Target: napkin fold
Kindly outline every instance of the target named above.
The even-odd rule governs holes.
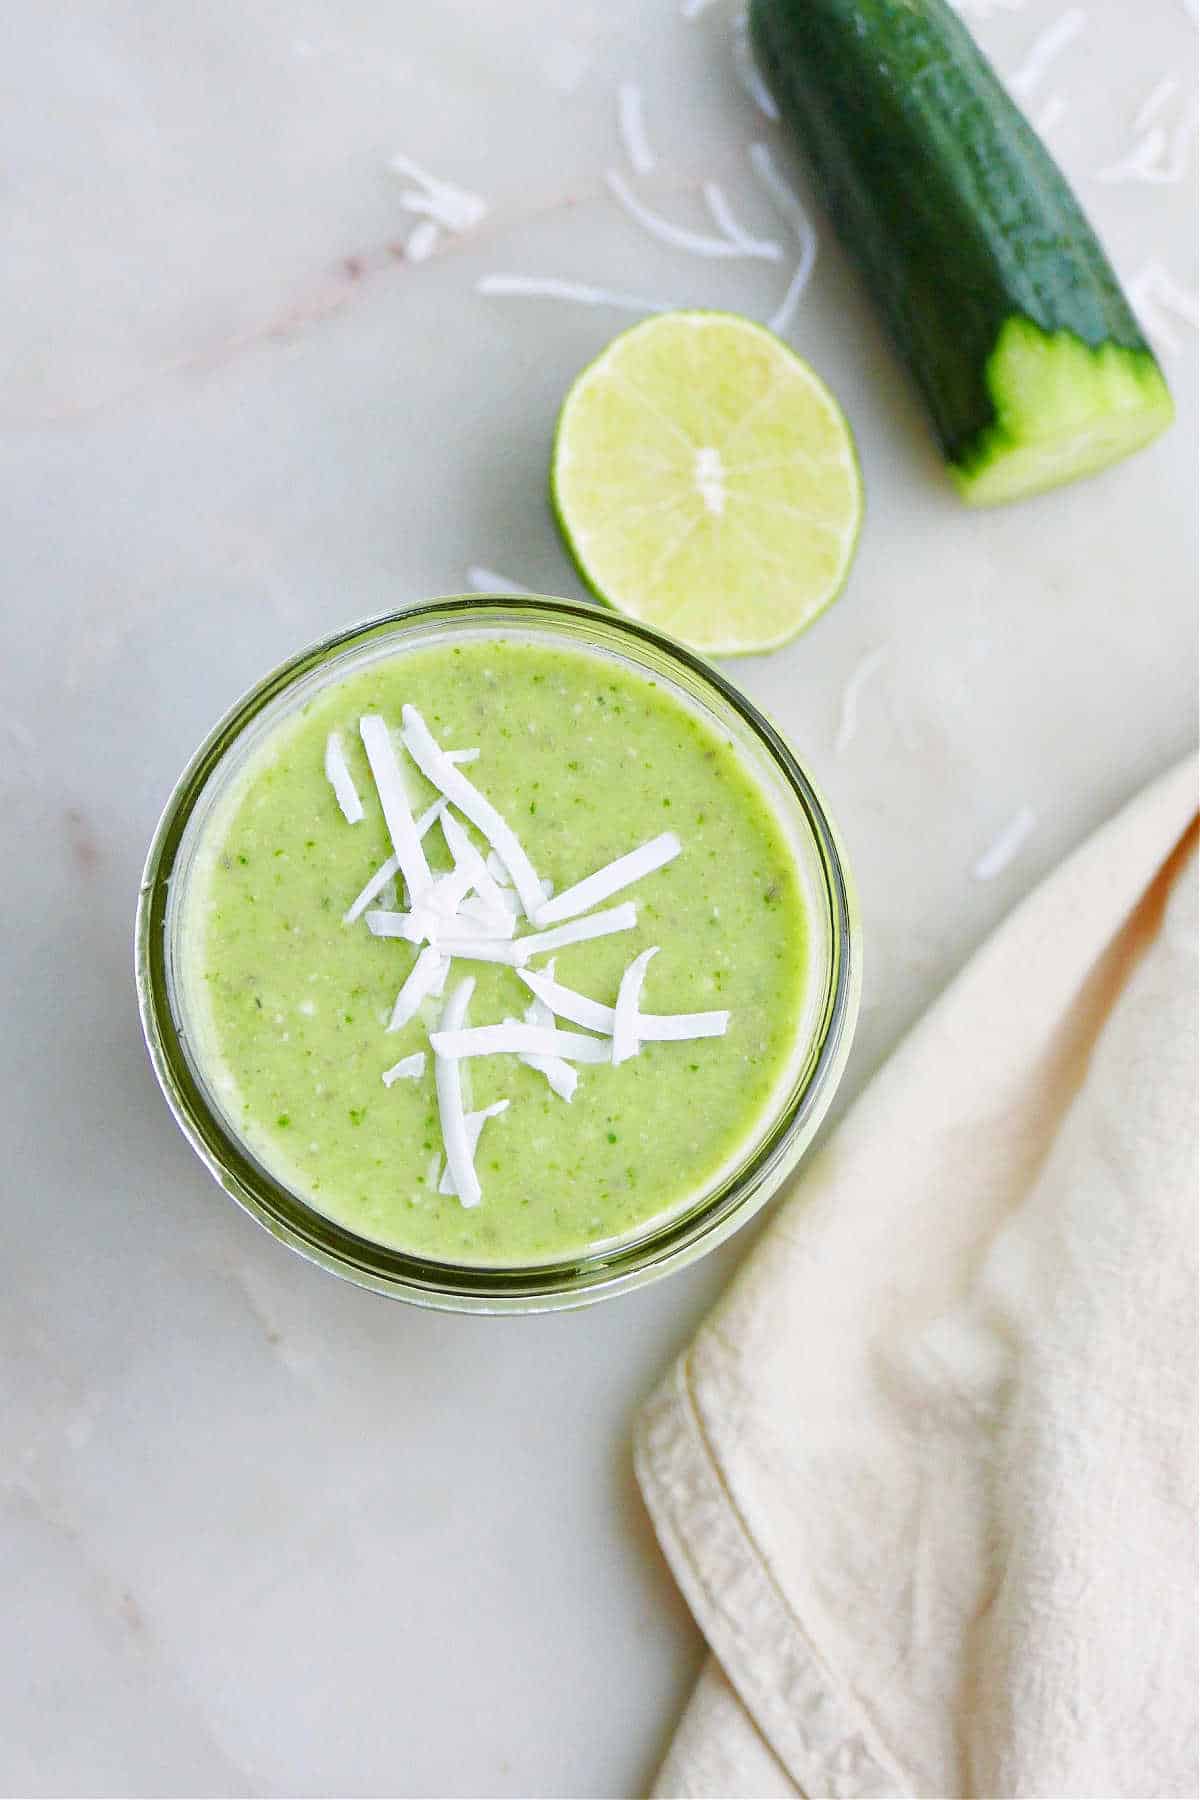
[[[1145,791],[1071,857],[1009,917],[894,1053],[793,1191],[717,1309],[641,1414],[637,1435],[637,1472],[662,1545],[712,1652],[653,1789],[657,1796],[1178,1796],[1196,1795],[1197,953],[1195,838],[1198,771],[1192,758]]]

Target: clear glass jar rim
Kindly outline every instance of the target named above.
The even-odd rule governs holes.
[[[719,670],[654,629],[593,605],[547,597],[483,595],[441,598],[379,616],[321,639],[283,662],[240,698],[218,722],[185,768],[168,799],[149,849],[139,895],[135,933],[135,976],[143,1031],[157,1080],[186,1138],[221,1186],[275,1236],[317,1264],[361,1285],[427,1306],[482,1312],[546,1310],[581,1305],[653,1280],[713,1248],[765,1203],[810,1141],[832,1098],[848,1053],[861,989],[861,958],[856,901],[839,840],[815,786],[779,732]],[[317,1212],[273,1177],[234,1136],[197,1081],[185,1053],[172,1000],[167,914],[172,877],[189,822],[242,733],[270,704],[343,652],[432,625],[484,623],[484,613],[510,628],[568,626],[605,637],[636,663],[639,649],[664,659],[737,714],[798,803],[817,850],[829,911],[830,957],[828,987],[814,1050],[802,1079],[752,1156],[716,1193],[646,1234],[599,1253],[558,1263],[511,1269],[435,1263],[361,1238]]]

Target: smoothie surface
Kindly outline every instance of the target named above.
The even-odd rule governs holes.
[[[703,1192],[762,1132],[793,1074],[807,996],[808,926],[801,875],[781,824],[737,750],[667,687],[623,663],[541,641],[468,637],[383,658],[331,683],[282,720],[252,753],[205,825],[183,896],[179,936],[187,1029],[199,1067],[234,1129],[271,1172],[316,1209],[367,1239],[442,1262],[511,1267],[563,1260],[631,1236]],[[392,849],[357,727],[361,716],[379,713],[398,732],[403,704],[416,705],[444,749],[480,749],[464,772],[516,830],[537,871],[560,891],[666,829],[679,834],[682,853],[614,898],[637,901],[637,928],[558,950],[554,978],[611,1007],[630,958],[656,944],[639,1005],[647,1014],[729,1009],[724,1037],[648,1044],[620,1066],[583,1064],[570,1103],[551,1092],[544,1075],[507,1053],[459,1063],[468,1108],[511,1102],[484,1126],[476,1157],[483,1202],[472,1210],[437,1189],[444,1160],[430,1044],[444,1001],[430,998],[400,1031],[387,1031],[393,1003],[418,951],[342,916]],[[455,958],[445,990],[473,975],[470,1026],[522,1018],[533,997],[512,968]],[[366,817],[347,824],[324,772],[326,739],[338,729]],[[438,795],[398,749],[414,813]],[[384,1087],[383,1071],[424,1049],[425,1074]],[[423,841],[435,874],[452,863],[436,824]],[[374,905],[403,906],[394,885]]]

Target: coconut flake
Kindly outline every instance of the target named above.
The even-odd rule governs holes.
[[[441,1020],[442,1032],[431,1034],[435,1057],[435,1080],[441,1127],[447,1162],[447,1171],[462,1205],[466,1208],[476,1207],[483,1197],[473,1162],[473,1148],[467,1130],[462,1094],[461,1075],[457,1060],[438,1053],[438,1037],[471,1035],[462,1031],[475,985],[474,978],[466,977],[456,984],[444,1007]]]
[[[798,303],[808,284],[815,264],[818,246],[817,235],[799,196],[779,171],[767,145],[761,142],[750,145],[749,154],[753,169],[783,215],[793,227],[801,246],[800,259],[779,306],[768,321],[768,328],[782,335],[790,325]]]
[[[578,1072],[562,1058],[522,1054],[519,1059],[524,1065],[543,1075],[554,1093],[570,1104],[578,1083]],[[534,992],[524,1015],[524,1023],[545,1029],[554,1029],[554,1013]],[[548,966],[548,974],[552,981],[555,966],[553,958]]]
[[[430,923],[428,909],[422,909],[412,912],[378,909],[366,912],[366,924],[372,936],[390,939],[399,939],[415,944],[423,943],[430,935],[428,927]]]
[[[974,865],[972,872],[977,881],[989,881],[1001,873],[1014,859],[1036,824],[1036,814],[1028,804],[1022,806],[1004,829]]]
[[[469,1154],[474,1159],[486,1120],[499,1116],[507,1110],[510,1103],[508,1099],[503,1099],[485,1108],[465,1114],[465,1123]],[[453,1196],[457,1194],[457,1189],[448,1162],[438,1184],[438,1193]]]
[[[384,720],[375,714],[359,719],[360,735],[368,758],[393,847],[408,893],[410,904],[414,906],[421,902],[430,886],[432,878],[412,813],[388,728]]]
[[[540,298],[556,299],[635,313],[639,315],[663,313],[678,310],[679,302],[644,297],[560,278],[499,273],[482,276],[476,285],[476,292],[488,297]]]
[[[572,1066],[561,1058],[522,1054],[519,1058],[520,1062],[534,1071],[542,1074],[553,1092],[569,1104],[578,1085],[578,1073]]]
[[[1037,114],[1033,121],[1036,131],[1044,137],[1054,130],[1066,114],[1067,108],[1065,101],[1058,95],[1051,95],[1045,105]]]
[[[537,1023],[550,1023],[555,1015],[590,1029],[611,1035],[614,1021],[614,1009],[578,993],[554,980],[550,972],[540,973],[523,969],[518,971],[519,977],[531,991],[536,1001],[551,1018],[531,1021]]]
[[[738,81],[760,112],[773,123],[779,122],[781,115],[777,104],[755,62],[749,36],[749,24],[747,12],[742,12],[734,22],[732,36],[733,67]]]
[[[641,175],[649,174],[655,166],[655,159],[649,143],[645,127],[642,91],[638,85],[630,82],[620,83],[618,91],[618,126],[627,157],[635,172]]]
[[[729,259],[740,258],[780,261],[784,252],[778,242],[749,240],[742,242],[723,237],[712,237],[677,225],[646,208],[630,189],[618,170],[605,171],[605,183],[614,197],[627,213],[654,237],[666,245],[711,259]]]
[[[503,906],[499,909],[490,908],[476,895],[464,900],[458,909],[457,920],[461,935],[489,937],[499,939],[513,939],[516,927],[516,915],[509,907]]]
[[[443,954],[460,959],[494,963],[516,968],[520,967],[529,953],[519,941],[514,942],[481,934],[477,935],[459,933],[453,936],[439,936],[438,945]]]
[[[534,915],[534,923],[540,927],[575,917],[672,861],[681,851],[680,839],[672,832],[665,832],[627,853],[540,905]]]
[[[458,908],[470,887],[469,875],[457,867],[447,873],[436,877],[427,898],[429,910],[437,919],[437,930],[446,927],[453,931],[457,929]]]
[[[1179,84],[1173,76],[1167,74],[1161,78],[1138,110],[1134,120],[1134,130],[1139,131],[1144,130],[1164,107],[1176,94]]]
[[[398,1080],[412,1080],[421,1078],[424,1074],[426,1062],[426,1053],[421,1051],[403,1058],[382,1073],[382,1079],[386,1087],[390,1087]]]
[[[360,822],[364,816],[364,809],[347,762],[341,732],[334,730],[327,735],[324,760],[324,772],[332,787],[339,807],[347,821],[352,824]]]
[[[538,972],[520,969],[518,976],[553,1017],[560,1017],[595,1031],[612,1035],[615,1019],[615,1009],[581,994],[553,979],[550,971]],[[638,1012],[637,1035],[641,1041],[688,1041],[725,1035],[731,1014],[726,1010],[654,1015]]]
[[[637,1035],[641,1042],[657,1041],[661,1042],[690,1041],[725,1036],[731,1014],[727,1009],[703,1012],[672,1014],[637,1014]]]
[[[457,766],[469,764],[479,760],[481,753],[479,747],[447,751],[445,753],[448,761]]]
[[[420,263],[430,258],[437,248],[441,235],[441,227],[432,218],[421,218],[411,230],[404,242],[404,252],[406,259],[414,263]]]
[[[469,876],[468,892],[473,888],[485,906],[492,912],[501,913],[508,911],[499,885],[491,873],[486,861],[471,841],[465,830],[452,814],[445,813],[442,822],[442,831],[447,847],[456,867],[465,871]]]
[[[441,1029],[431,1034],[431,1042],[438,1058],[461,1059],[500,1054],[556,1056],[572,1062],[609,1063],[611,1051],[609,1043],[594,1037],[507,1020],[500,1024],[464,1029],[457,1028],[444,1021]]]
[[[454,930],[456,926],[459,906],[475,885],[477,867],[482,862],[462,830],[447,811],[442,818],[442,834],[452,859],[453,866],[450,872],[437,879],[430,896],[430,904]]]
[[[620,983],[615,1007],[612,1040],[612,1063],[617,1065],[636,1055],[639,1049],[638,1004],[648,965],[658,951],[658,946],[647,949],[637,955],[626,968]]]
[[[423,1000],[433,993],[444,976],[444,957],[435,946],[426,946],[419,954],[397,997],[387,1029],[390,1033],[402,1029],[416,1013]]]
[[[858,716],[858,701],[863,688],[873,675],[887,659],[889,648],[885,645],[880,645],[863,656],[856,665],[849,678],[843,691],[841,707],[841,716],[834,751],[840,755],[848,748],[856,733]]]
[[[483,565],[472,565],[467,570],[468,587],[475,592],[500,594],[515,597],[526,597],[533,591]]]
[[[637,923],[636,903],[626,902],[616,907],[582,918],[571,919],[548,930],[531,933],[516,941],[514,948],[523,953],[522,958],[560,949],[576,943],[635,928]]]
[[[1131,304],[1147,332],[1169,350],[1175,352],[1182,347],[1165,314],[1171,314],[1196,328],[1200,323],[1197,296],[1178,285],[1160,262],[1146,264],[1128,284],[1127,293]]]
[[[399,871],[399,859],[393,854],[380,867],[352,903],[343,916],[343,923],[354,923]],[[423,838],[445,809],[447,803],[444,798],[440,797],[414,821],[418,837]]]
[[[419,191],[406,190],[401,194],[400,203],[408,211],[425,216],[454,233],[461,233],[479,224],[488,212],[487,203],[477,194],[432,176],[412,159],[400,152],[390,159],[389,168],[407,179],[417,182]]]
[[[1009,79],[1008,85],[1013,97],[1023,102],[1030,100],[1054,60],[1086,26],[1087,14],[1082,7],[1072,7],[1036,36],[1020,66]]]
[[[347,924],[356,922],[370,904],[399,872],[398,858],[393,854],[381,865],[343,915],[343,922]]]
[[[531,918],[543,900],[538,877],[516,834],[484,795],[447,759],[429,731],[418,709],[406,704],[403,709],[404,742],[417,765],[431,782],[479,829],[506,864],[527,913]]]
[[[750,246],[762,241],[753,239],[733,214],[723,189],[715,181],[707,181],[702,185],[706,204],[715,224],[731,241]]]

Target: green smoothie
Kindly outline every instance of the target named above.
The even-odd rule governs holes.
[[[232,1128],[273,1175],[320,1212],[371,1241],[447,1263],[519,1267],[564,1259],[627,1239],[696,1199],[739,1163],[777,1113],[805,1052],[809,951],[806,892],[795,852],[763,789],[739,752],[674,689],[613,658],[533,639],[463,636],[374,661],[316,691],[257,743],[204,824],[180,905],[181,984],[187,1034],[197,1066]],[[524,867],[454,799],[431,824],[428,810],[445,797],[417,764],[427,737],[518,839]],[[647,844],[650,870],[586,906],[568,890]],[[476,1054],[474,1032],[491,1025],[534,1032],[517,1047]],[[464,1118],[476,1190],[453,1191]],[[391,760],[403,796],[381,805],[380,760]],[[569,941],[580,927],[604,934]]]

